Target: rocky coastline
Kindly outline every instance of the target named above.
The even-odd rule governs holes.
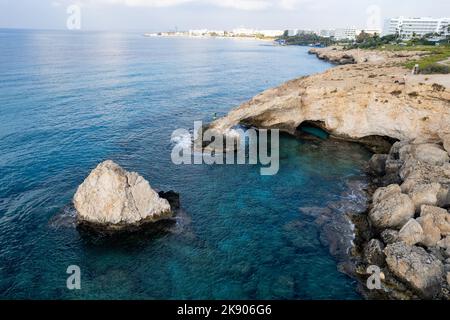
[[[380,289],[365,292],[368,298],[409,299],[421,298],[430,299],[450,299],[450,214],[448,210],[450,203],[450,164],[449,149],[443,149],[448,140],[444,139],[440,142],[404,141],[395,143],[388,154],[375,154],[370,161],[368,168],[371,179],[370,195],[372,200],[368,209],[362,217],[363,222],[357,225],[357,238],[353,254],[357,262],[357,273],[361,281],[365,282],[368,276],[367,269],[371,264],[381,268],[383,276]]]
[[[349,251],[351,260],[340,265],[341,270],[359,280],[359,289],[368,299],[450,299],[450,164],[450,79],[444,75],[413,75],[401,66],[404,62],[426,54],[422,52],[378,52],[362,50],[345,51],[338,48],[322,48],[309,51],[319,58],[339,65],[324,73],[292,80],[276,88],[269,89],[233,110],[226,116],[211,123],[209,128],[225,135],[238,125],[244,125],[267,129],[277,129],[297,136],[299,127],[304,124],[315,126],[329,133],[331,139],[339,139],[361,143],[370,147],[374,154],[368,165],[369,184],[366,189],[360,190],[361,186],[355,187],[354,192],[365,192],[369,200],[364,209],[353,210],[347,206],[346,214],[355,226],[353,246]],[[381,288],[369,290],[366,285],[370,266],[377,266],[380,271]],[[302,208],[317,215],[319,222],[330,218],[329,210],[317,208]],[[331,242],[339,244],[341,238],[337,232],[325,234],[340,238]]]

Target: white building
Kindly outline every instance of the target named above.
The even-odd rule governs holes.
[[[253,29],[243,28],[235,28],[237,29],[233,29],[232,33],[236,36],[255,36],[257,32],[257,31]]]
[[[333,29],[322,29],[324,30],[319,30],[316,34],[321,37],[327,38],[334,37],[335,35],[335,30]]]
[[[427,17],[413,18],[398,17],[386,20],[384,31],[383,35],[390,35],[399,34],[402,39],[410,39],[414,36],[421,37],[427,34],[436,33],[444,36],[449,34],[450,18],[425,18]]]
[[[257,30],[256,33],[257,34],[263,35],[265,37],[278,37],[283,35],[284,34],[284,30]]]
[[[205,36],[207,34],[208,30],[206,29],[198,29],[196,30],[189,30],[189,36]]]
[[[364,33],[374,36],[376,35],[381,36],[382,32],[382,30],[380,29],[364,29],[359,32],[358,32],[357,36],[358,35],[364,31]]]
[[[339,28],[335,30],[335,34],[334,36],[337,41],[344,40],[355,40],[360,31],[353,27],[351,28]]]

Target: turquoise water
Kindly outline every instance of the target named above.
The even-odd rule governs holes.
[[[179,128],[192,128],[195,120],[210,121],[215,111],[220,116],[259,92],[292,78],[326,70],[329,65],[307,54],[307,49],[300,47],[275,47],[263,42],[252,41],[145,38],[138,34],[84,33],[0,30],[0,298],[67,299],[91,298],[166,299],[359,299],[355,283],[337,270],[337,262],[321,239],[321,231],[316,221],[300,211],[299,207],[316,206],[323,207],[342,200],[348,187],[347,180],[361,178],[363,165],[370,155],[359,146],[329,142],[304,142],[282,135],[280,172],[275,176],[260,176],[258,166],[208,165],[174,166],[170,159],[172,130]],[[127,169],[138,171],[158,190],[173,189],[180,193],[183,210],[176,223],[162,231],[111,239],[87,236],[74,228],[65,211],[77,187],[96,164],[105,159],[113,159]],[[79,265],[82,273],[82,289],[76,292],[66,289],[66,270],[69,265]]]

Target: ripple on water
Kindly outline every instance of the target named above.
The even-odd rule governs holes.
[[[131,34],[86,33],[78,34],[26,31],[1,31],[0,37],[0,78],[0,116],[3,124],[0,131],[0,298],[78,298],[231,299],[358,299],[355,283],[337,270],[337,260],[324,243],[323,229],[316,218],[300,212],[299,208],[311,207],[328,208],[334,213],[326,216],[331,232],[342,212],[333,202],[350,201],[359,209],[358,195],[346,194],[348,178],[361,175],[363,166],[369,155],[361,146],[330,141],[304,143],[289,137],[281,137],[280,172],[274,177],[261,177],[258,166],[225,165],[221,166],[192,165],[176,166],[170,160],[172,130],[180,128],[191,130],[195,120],[211,121],[214,113],[222,115],[259,92],[292,78],[325,70],[330,66],[307,54],[307,47],[288,48],[267,46],[254,41],[192,41],[188,39],[151,39]],[[74,228],[73,212],[68,206],[77,187],[94,167],[105,159],[115,160],[126,169],[140,172],[157,190],[174,190],[180,193],[183,210],[170,228],[116,239],[89,236]],[[82,291],[72,292],[66,289],[67,266],[80,265],[82,272]]]

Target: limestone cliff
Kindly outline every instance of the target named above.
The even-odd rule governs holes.
[[[323,73],[288,81],[278,87],[267,90],[232,111],[225,117],[217,120],[211,124],[210,128],[222,133],[238,124],[244,124],[261,128],[276,128],[294,135],[299,125],[306,121],[313,121],[333,135],[345,138],[358,139],[370,136],[385,136],[401,140],[409,140],[419,138],[427,140],[438,140],[438,134],[450,133],[450,80],[448,75],[413,75],[401,66],[406,60],[415,58],[422,53],[412,52],[388,52],[355,50],[347,51],[324,48],[311,51],[320,57],[338,63],[353,63],[335,67]]]

